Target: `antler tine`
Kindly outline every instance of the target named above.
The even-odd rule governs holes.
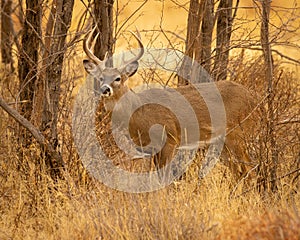
[[[139,60],[143,55],[144,53],[144,47],[142,43],[140,38],[140,34],[138,30],[137,29],[137,34],[133,33],[135,32],[130,31],[130,32],[135,38],[138,42],[140,49],[139,53],[133,58],[127,61],[122,65],[125,66]]]
[[[98,65],[102,64],[103,60],[102,62],[98,57],[97,58],[91,50],[90,46],[90,42],[93,34],[97,27],[96,25],[86,36],[84,40],[83,47],[85,52],[88,57]],[[99,33],[98,33],[94,41],[93,42],[93,46],[94,44],[94,43],[99,35]]]
[[[139,39],[141,39],[141,36],[139,31],[137,27],[135,25],[136,30],[136,34]],[[132,33],[131,30],[130,32]]]
[[[94,49],[96,42],[100,34],[99,32],[98,32],[93,40],[92,44],[91,45],[90,49]]]
[[[140,51],[136,57],[131,60],[131,62],[137,61],[143,56],[144,52],[144,47],[142,43],[140,38],[140,34],[138,30],[136,30],[137,32],[137,34],[133,33],[135,32],[130,31],[133,36],[135,37],[138,42],[140,49]]]

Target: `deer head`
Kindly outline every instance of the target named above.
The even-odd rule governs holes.
[[[113,67],[107,67],[106,65],[108,58],[107,53],[103,60],[101,60],[95,56],[91,49],[99,34],[97,34],[92,44],[91,43],[91,39],[96,28],[95,26],[92,31],[88,34],[84,40],[84,45],[83,43],[84,50],[89,59],[90,60],[84,60],[83,62],[85,69],[94,79],[94,88],[95,92],[106,98],[111,97],[115,95],[120,95],[119,92],[124,90],[124,84],[127,79],[131,76],[135,74],[139,66],[138,61],[144,54],[144,47],[141,41],[139,36],[131,32],[135,38],[138,42],[140,49],[139,53],[131,59],[125,62],[121,66],[117,68]]]

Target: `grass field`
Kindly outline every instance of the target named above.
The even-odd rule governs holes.
[[[3,153],[1,157],[0,194],[1,199],[0,206],[1,215],[0,220],[0,239],[300,239],[300,196],[297,192],[297,184],[289,183],[284,180],[280,180],[280,188],[276,194],[267,194],[263,196],[254,190],[240,195],[232,191],[232,184],[229,172],[222,166],[217,166],[205,180],[198,182],[196,172],[190,171],[186,179],[174,183],[162,190],[150,193],[132,194],[115,191],[93,180],[80,181],[66,173],[64,181],[53,182],[42,170],[29,165],[25,166],[12,166],[18,162],[8,158],[3,158]],[[27,174],[23,173],[25,167]]]
[[[64,104],[60,116],[60,128],[61,150],[66,166],[62,179],[53,182],[50,176],[39,147],[34,141],[25,149],[21,149],[18,140],[19,126],[0,108],[0,239],[148,239],[300,239],[300,193],[299,172],[300,160],[299,103],[300,84],[295,73],[277,64],[275,75],[276,82],[274,104],[276,111],[276,146],[278,151],[277,182],[277,191],[255,187],[256,178],[253,179],[253,185],[246,186],[238,185],[233,180],[234,178],[226,167],[220,164],[203,180],[199,181],[197,163],[191,167],[184,178],[161,190],[149,193],[132,194],[113,190],[92,178],[81,165],[71,135],[71,120],[73,96],[67,88],[63,89],[62,100]],[[263,94],[265,88],[262,80],[263,64],[254,60],[240,65],[235,71],[234,80],[246,85],[253,92]],[[249,145],[252,158],[259,163],[265,163],[270,157],[270,141],[266,138],[267,124],[263,111],[257,121],[259,131],[254,133]],[[1,96],[8,100],[13,100],[12,96],[16,93],[17,80],[15,76],[8,76],[1,72]],[[72,75],[66,74],[66,79],[73,82]],[[270,178],[265,178],[264,182],[270,183]]]
[[[198,171],[197,164],[192,165],[183,180],[178,180],[162,190],[149,193],[133,194],[116,191],[109,188],[91,178],[82,167],[77,155],[68,131],[64,135],[64,156],[67,163],[64,178],[55,182],[50,178],[38,146],[34,143],[27,149],[20,151],[15,134],[18,130],[18,126],[5,114],[1,112],[0,123],[1,127],[0,172],[0,239],[271,239],[300,239],[300,217],[299,170],[278,180],[278,191],[274,193],[267,191],[260,191],[256,188],[237,186],[229,170],[220,163],[204,180],[198,180]],[[293,125],[277,131],[281,136],[278,140],[278,145],[286,148],[281,148],[278,175],[284,175],[299,167],[299,134],[299,129]],[[256,142],[253,148],[254,155],[258,158],[266,152],[262,143]]]

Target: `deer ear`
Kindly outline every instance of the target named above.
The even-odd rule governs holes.
[[[85,60],[87,59],[83,60],[83,64],[85,68],[86,72],[88,72],[90,74],[92,70],[96,67],[96,64],[89,60]]]
[[[138,69],[139,65],[137,61],[133,62],[125,66],[122,70],[122,74],[126,74],[129,78],[130,77],[136,73]]]

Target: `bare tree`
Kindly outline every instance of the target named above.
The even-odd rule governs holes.
[[[278,155],[275,132],[275,128],[274,105],[273,103],[274,99],[273,80],[274,74],[274,67],[272,55],[271,46],[269,38],[269,24],[271,4],[271,0],[261,0],[261,16],[262,20],[261,27],[261,44],[263,52],[264,61],[265,67],[265,80],[267,83],[268,88],[267,90],[268,94],[267,103],[267,131],[266,138],[269,143],[270,149],[265,149],[272,155],[260,163],[261,167],[261,174],[263,175],[263,179],[270,179],[271,186],[270,187],[271,191],[275,192],[277,190],[277,186],[276,182],[277,174],[276,174],[278,162]],[[263,185],[265,189],[268,189],[267,183],[265,180]]]
[[[42,129],[44,132],[46,137],[50,142],[55,150],[58,148],[58,132],[57,128],[58,122],[58,116],[60,107],[59,103],[61,91],[61,82],[63,65],[65,53],[67,49],[66,40],[68,31],[71,24],[72,15],[74,3],[74,0],[65,0],[61,1],[54,1],[53,4],[56,4],[56,9],[55,20],[52,38],[51,48],[48,60],[46,72],[45,86],[43,115],[42,122]],[[50,154],[49,156],[46,156],[46,161],[47,165],[51,167],[52,171],[51,173],[53,177],[57,177],[59,174],[59,169],[63,167],[63,163],[56,161],[59,159],[53,159]]]
[[[210,73],[211,67],[211,59],[212,41],[212,37],[214,25],[214,1],[212,0],[206,0],[204,4],[203,13],[203,17],[200,35],[200,41],[199,48],[201,48],[196,51],[196,61],[198,61],[203,66],[206,71]]]
[[[61,83],[63,66],[65,54],[68,47],[67,40],[68,31],[71,24],[74,0],[52,1],[50,16],[46,28],[46,36],[44,40],[41,27],[41,20],[45,15],[46,11],[43,7],[44,0],[26,0],[24,16],[20,16],[20,19],[24,19],[21,35],[21,42],[18,46],[19,56],[18,68],[20,87],[19,94],[20,114],[13,109],[9,108],[7,104],[2,100],[1,107],[5,109],[22,126],[21,131],[19,136],[21,149],[26,149],[32,142],[33,136],[40,145],[42,150],[41,152],[50,175],[55,179],[61,176],[60,171],[64,166],[60,152],[58,141],[59,138],[58,127],[60,108]],[[19,9],[23,7],[20,0]],[[26,133],[25,129],[29,130]]]
[[[26,0],[26,4],[25,17],[23,25],[21,44],[21,51],[19,55],[18,69],[20,85],[20,99],[21,105],[20,109],[23,116],[27,119],[31,119],[33,108],[33,102],[35,87],[35,85],[38,80],[38,69],[39,51],[41,31],[41,24],[42,0]]]
[[[199,46],[199,31],[200,25],[202,18],[203,5],[204,1],[199,2],[198,0],[191,0],[190,3],[188,18],[187,36],[186,39],[186,50],[185,54],[191,58],[193,59],[196,50]]]
[[[186,56],[183,60],[182,65],[180,71],[180,76],[178,79],[178,85],[187,85],[189,81],[206,82],[211,80],[205,77],[201,76],[201,72],[199,69],[200,65],[198,64],[203,64],[205,69],[209,71],[210,67],[211,46],[212,40],[212,35],[214,23],[213,16],[214,16],[213,9],[214,4],[212,0],[191,0],[189,10],[187,28],[187,34],[185,46],[186,46],[185,54]]]
[[[10,64],[12,68],[11,70],[13,71],[12,47],[12,37],[13,27],[11,18],[12,4],[12,0],[2,0],[1,3],[1,47],[2,63],[6,64]]]
[[[227,69],[229,57],[230,44],[230,40],[232,31],[232,27],[233,19],[232,12],[233,0],[220,0],[217,12],[217,28],[216,51],[216,55],[213,69],[212,74],[215,81],[225,80],[227,76]],[[237,1],[237,5],[238,3],[240,1]]]
[[[214,11],[214,0],[191,0],[189,9],[185,55],[188,57],[183,60],[183,63],[181,69],[181,76],[186,76],[188,79],[179,78],[178,85],[186,85],[188,80],[202,82],[211,81],[211,79],[205,75],[199,69],[199,64],[211,75],[215,81],[226,79],[230,47],[230,42],[232,30],[232,25],[238,8],[239,0],[236,3],[235,10],[233,14],[233,0],[219,0],[219,4],[216,13]],[[212,43],[213,41],[212,36],[215,24],[217,21],[216,32],[216,47],[213,68],[212,63],[213,58],[212,53]]]
[[[112,56],[113,50],[114,41],[113,36],[113,8],[114,0],[95,0],[94,3],[94,12],[93,10],[94,16],[94,24],[97,25],[98,31],[101,33],[95,45],[95,55],[101,59],[103,59],[106,53],[108,53],[108,56]],[[109,64],[112,65],[111,61]]]

